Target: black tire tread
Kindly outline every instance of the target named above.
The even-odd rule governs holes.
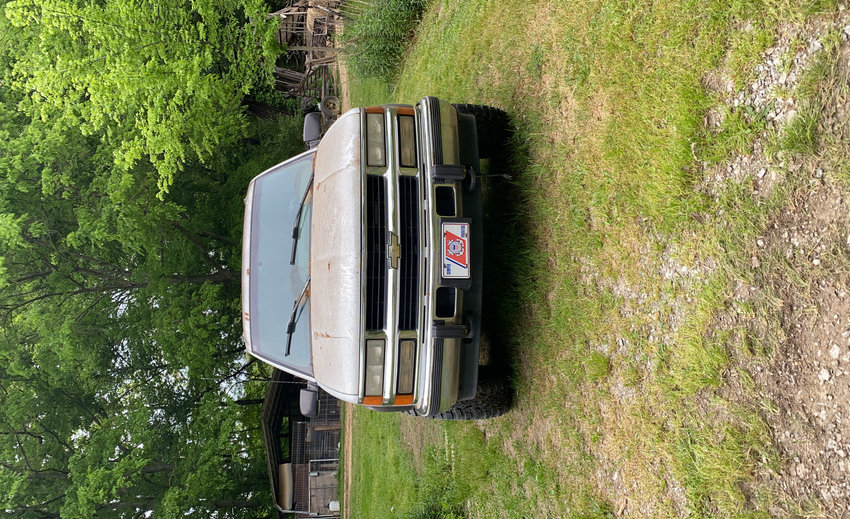
[[[479,381],[475,397],[470,400],[459,401],[450,409],[435,416],[434,419],[445,420],[474,420],[494,418],[504,414],[511,408],[513,397],[513,391],[506,379],[486,379]]]
[[[504,148],[510,133],[509,117],[505,111],[494,107],[472,104],[456,104],[455,107],[459,113],[473,115],[476,120],[476,129],[478,134],[479,154],[480,158],[491,158],[495,156]]]

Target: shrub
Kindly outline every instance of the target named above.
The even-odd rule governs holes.
[[[343,34],[343,44],[349,67],[355,75],[362,77],[374,77],[389,81],[394,77],[425,6],[425,0],[372,0],[368,2],[354,2],[349,5],[348,17]]]

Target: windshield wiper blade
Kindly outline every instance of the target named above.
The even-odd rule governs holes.
[[[291,255],[290,264],[294,266],[299,236],[299,229],[305,203],[311,191],[314,176],[312,173],[305,190],[299,206],[294,225],[292,229],[292,241],[293,239]]]
[[[301,314],[297,312],[303,305],[304,298],[310,284],[310,278],[308,277],[300,294],[293,304],[293,308],[289,318],[286,330],[287,330],[287,342],[284,356],[289,356],[291,348],[292,336],[295,330],[297,321]]]

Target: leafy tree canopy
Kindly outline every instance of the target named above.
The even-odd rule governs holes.
[[[6,114],[0,116],[0,128],[17,123],[16,137],[0,150],[0,162],[11,166],[0,173],[0,367],[0,509],[14,517],[142,517],[148,510],[170,518],[191,511],[197,516],[264,517],[270,503],[258,421],[259,409],[236,405],[239,399],[257,399],[264,390],[263,384],[244,384],[259,367],[245,361],[240,336],[238,281],[242,199],[249,178],[294,150],[280,142],[296,134],[292,123],[250,126],[251,139],[228,148],[204,165],[190,160],[162,201],[155,198],[157,174],[143,159],[133,167],[131,180],[122,185],[109,185],[115,165],[108,158],[103,140],[71,130],[49,134],[55,144],[29,154],[20,153],[43,129],[41,120]],[[71,151],[62,155],[54,145]]]
[[[264,385],[243,383],[259,368],[244,358],[240,337],[239,283],[242,200],[249,178],[297,150],[298,122],[290,118],[270,126],[245,118],[240,105],[248,90],[263,87],[275,51],[261,4],[253,0],[193,2],[18,0],[4,4],[0,22],[0,510],[10,517],[143,517],[152,511],[158,516],[265,517],[270,503],[256,409],[237,404],[260,396]]]
[[[83,136],[98,135],[108,144],[120,177],[112,182],[122,182],[120,174],[130,172],[143,157],[157,170],[159,195],[167,191],[189,160],[209,161],[219,147],[233,144],[243,135],[246,123],[240,101],[248,92],[271,81],[271,69],[280,50],[274,37],[275,24],[266,20],[263,0],[12,0],[4,5],[5,21],[26,44],[17,49],[6,80],[28,98],[20,106],[31,117],[49,122],[55,132],[78,127]]]

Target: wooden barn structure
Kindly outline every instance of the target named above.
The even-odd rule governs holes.
[[[285,372],[274,369],[264,402],[261,419],[265,444],[269,476],[274,503],[280,517],[339,517],[339,507],[337,486],[339,465],[339,449],[341,437],[341,409],[340,402],[320,389],[319,398],[319,415],[315,418],[306,418],[299,413],[299,392],[305,386],[304,382]]]
[[[294,97],[311,97],[319,99],[333,92],[331,67],[336,64],[338,49],[334,45],[334,35],[342,14],[342,0],[288,0],[284,7],[268,15],[269,19],[276,18],[280,21],[276,39],[287,48],[287,55],[278,61],[279,65],[275,67],[276,88]]]

